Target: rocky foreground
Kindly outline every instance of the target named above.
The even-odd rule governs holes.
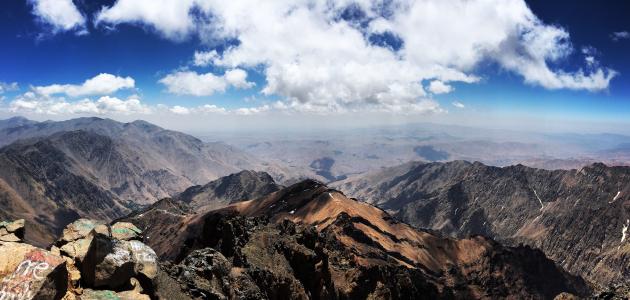
[[[155,252],[141,241],[141,231],[132,224],[120,222],[110,226],[85,219],[79,219],[66,227],[61,238],[54,243],[48,250],[22,243],[24,235],[24,221],[20,220],[10,223],[4,222],[0,223],[0,299],[63,299],[67,300],[78,299],[88,300],[107,299],[150,299],[154,297],[155,283],[159,267]]]

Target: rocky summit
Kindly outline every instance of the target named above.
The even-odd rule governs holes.
[[[173,297],[186,297],[196,299],[467,299],[521,298],[550,299],[563,293],[578,296],[591,295],[590,287],[579,277],[572,276],[557,266],[540,251],[526,246],[506,247],[490,239],[480,236],[458,239],[444,237],[430,231],[420,230],[399,222],[383,210],[347,197],[342,193],[316,181],[307,180],[254,200],[237,202],[221,209],[198,213],[172,210],[179,215],[167,224],[150,222],[151,215],[136,216],[129,220],[145,231],[145,242],[154,249],[163,263],[164,276],[158,278],[167,286],[178,287],[176,296],[173,288],[165,291],[158,287],[156,292]]]

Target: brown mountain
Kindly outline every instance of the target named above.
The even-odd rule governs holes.
[[[419,230],[394,220],[389,214],[371,205],[348,198],[341,193],[315,181],[307,180],[254,200],[237,202],[224,208],[204,213],[177,211],[177,218],[157,226],[145,227],[146,241],[161,258],[173,262],[165,268],[172,284],[180,288],[191,297],[206,298],[211,297],[313,299],[355,299],[376,298],[383,299],[498,298],[502,297],[548,299],[565,292],[582,295],[590,291],[581,279],[569,275],[544,256],[542,252],[526,247],[505,247],[487,238],[477,236],[461,239],[442,237],[430,231]],[[153,216],[143,216],[130,220],[141,227]],[[173,204],[164,202],[165,206],[173,208]]]
[[[630,216],[630,167],[608,167],[602,164],[593,164],[578,170],[558,170],[554,171],[530,168],[520,165],[500,168],[460,161],[445,163],[411,163],[358,176],[336,183],[336,187],[354,196],[394,213],[397,217],[417,227],[429,228],[454,237],[463,237],[473,234],[481,234],[511,245],[522,243],[541,249],[549,257],[566,269],[604,287],[614,284],[627,284],[630,278],[630,232],[627,232]]]

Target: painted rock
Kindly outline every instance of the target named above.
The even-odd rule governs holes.
[[[157,276],[157,257],[155,253],[151,248],[139,241],[122,241],[113,239],[108,236],[100,234],[96,234],[93,239],[82,265],[82,275],[88,285],[97,288],[106,288],[117,289],[127,284],[132,277],[139,278],[146,287],[151,288],[153,279]]]
[[[42,249],[33,249],[24,255],[20,262],[11,273],[5,276],[0,284],[0,299],[60,299],[66,294],[68,274],[65,265],[66,261],[62,258]]]

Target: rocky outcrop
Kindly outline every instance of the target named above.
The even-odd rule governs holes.
[[[121,299],[146,300],[151,299],[156,289],[155,280],[158,273],[158,264],[154,251],[138,240],[142,238],[142,233],[130,223],[116,223],[111,226],[87,219],[79,219],[65,228],[61,237],[47,250],[19,242],[0,242],[0,299]],[[24,226],[23,222],[14,223],[19,225]]]
[[[479,233],[506,244],[515,246],[521,243],[540,249],[549,257],[570,272],[580,275],[604,289],[610,285],[629,283],[630,277],[630,233],[626,228],[630,227],[630,167],[608,167],[600,163],[591,165],[578,170],[559,170],[553,171],[529,168],[521,165],[499,168],[461,161],[456,161],[448,163],[407,164],[360,176],[335,184],[341,189],[353,196],[392,212],[400,219],[419,228],[429,228],[454,237],[462,238]]]

